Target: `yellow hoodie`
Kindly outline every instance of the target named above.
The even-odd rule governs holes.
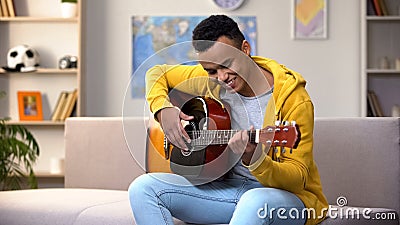
[[[274,78],[274,86],[273,95],[275,116],[275,120],[288,121],[296,121],[301,135],[299,144],[291,155],[288,150],[284,153],[269,151],[266,155],[248,167],[250,171],[263,186],[286,190],[295,194],[300,198],[306,207],[309,215],[306,224],[316,224],[322,221],[325,217],[328,207],[327,201],[323,193],[318,170],[313,158],[313,132],[314,122],[313,105],[305,87],[306,82],[302,76],[296,72],[287,68],[273,60],[257,56],[251,56],[255,63],[272,73]],[[146,95],[151,111],[154,113],[165,107],[172,107],[168,100],[168,91],[173,88],[196,95],[203,95],[207,93],[213,96],[219,97],[219,88],[210,89],[207,81],[208,75],[201,65],[192,66],[178,65],[173,66],[169,65],[160,65],[152,68],[147,72],[146,79]],[[271,124],[271,121],[264,120],[264,126]],[[279,159],[279,162],[274,160]]]

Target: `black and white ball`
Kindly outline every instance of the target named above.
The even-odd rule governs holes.
[[[34,49],[27,45],[19,45],[12,48],[8,51],[7,58],[7,67],[2,67],[6,70],[9,71],[22,72],[26,72],[35,71],[39,65],[39,56],[38,52]]]

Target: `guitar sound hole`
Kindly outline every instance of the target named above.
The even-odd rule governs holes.
[[[181,154],[186,157],[191,155],[192,151],[193,153],[192,149],[187,150],[189,151],[181,150]]]

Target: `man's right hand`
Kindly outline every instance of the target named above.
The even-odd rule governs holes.
[[[190,121],[195,117],[184,114],[179,108],[175,107],[168,107],[160,110],[157,114],[157,118],[162,128],[165,135],[172,144],[177,147],[184,150],[189,150],[185,142],[190,143],[190,138],[184,129],[183,124],[182,126],[181,120]]]

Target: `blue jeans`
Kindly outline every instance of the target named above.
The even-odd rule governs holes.
[[[172,216],[188,223],[201,224],[225,224],[240,225],[283,224],[304,224],[306,220],[303,218],[292,219],[289,213],[290,209],[294,209],[302,212],[304,205],[300,199],[295,195],[289,192],[283,190],[272,188],[266,188],[256,181],[251,180],[247,178],[240,179],[227,178],[196,186],[191,185],[186,179],[178,175],[162,173],[149,173],[141,176],[134,180],[129,188],[129,192],[130,202],[134,216],[137,225],[173,225]]]

